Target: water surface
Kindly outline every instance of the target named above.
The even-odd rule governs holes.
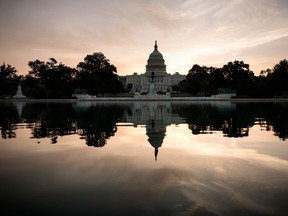
[[[9,215],[287,215],[288,208],[286,203],[288,196],[288,103],[253,103],[207,102],[174,103],[168,102],[132,102],[120,103],[78,102],[55,103],[9,102],[0,102],[0,178],[1,210]]]

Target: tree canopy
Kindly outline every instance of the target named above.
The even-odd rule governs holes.
[[[204,66],[200,66],[197,64],[195,64],[188,72],[187,76],[186,77],[186,88],[189,93],[194,94],[201,93],[206,94],[207,87],[209,80],[209,73],[208,68]]]
[[[273,97],[277,96],[282,97],[288,97],[288,61],[286,59],[279,61],[272,69],[262,70],[259,76],[255,76],[253,72],[250,69],[249,64],[247,64],[242,61],[229,62],[220,68],[201,66],[194,64],[188,73],[185,80],[180,83],[181,89],[194,95],[210,95],[219,92],[219,89],[225,88],[237,91],[237,97]]]
[[[58,98],[72,95],[73,87],[73,81],[75,76],[76,70],[56,61],[54,58],[51,58],[46,62],[38,60],[33,61],[29,61],[28,65],[31,69],[28,74],[25,78],[25,85],[29,90],[29,94],[35,97]]]
[[[99,52],[96,52],[91,55],[87,55],[84,59],[84,61],[79,63],[77,67],[78,71],[76,78],[78,83],[79,87],[87,90],[89,94],[96,95],[100,94],[104,96],[104,93],[110,93],[114,94],[120,91],[121,92],[123,88],[122,83],[118,79],[117,74],[116,76],[117,71],[116,67],[110,63],[110,60],[105,57],[103,53]]]
[[[78,64],[76,69],[70,67],[58,62],[55,58],[51,58],[47,61],[36,60],[27,62],[30,70],[26,76],[18,76],[16,68],[8,64],[4,63],[0,66],[0,97],[11,97],[16,93],[18,84],[21,84],[23,93],[30,98],[69,98],[76,89],[83,89],[92,95],[103,95],[107,93],[112,94],[120,93],[124,91],[124,87],[117,74],[117,69],[103,53],[99,52],[94,52],[93,54],[89,54]],[[271,69],[262,70],[258,77],[250,69],[249,64],[239,61],[229,62],[221,67],[210,67],[194,64],[188,72],[185,80],[181,81],[178,85],[174,85],[173,89],[178,92],[189,92],[191,95],[208,96],[219,93],[223,89],[228,89],[236,91],[238,97],[288,97],[288,61],[284,58]]]
[[[260,77],[261,76],[265,78],[264,79],[266,86],[269,86],[269,90],[273,95],[282,96],[288,96],[288,62],[285,58],[284,60],[282,60],[271,69],[268,69],[264,71],[261,71]]]
[[[230,62],[222,67],[222,71],[223,75],[226,79],[227,84],[226,85],[227,87],[236,91],[238,95],[249,95],[249,91],[251,90],[253,84],[254,78],[254,73],[250,70],[249,66],[250,65],[245,63],[242,61],[233,61],[235,62]]]
[[[19,77],[18,77],[16,68],[11,66],[11,65],[4,63],[0,66],[0,96],[11,96],[15,94],[16,92],[19,80]]]

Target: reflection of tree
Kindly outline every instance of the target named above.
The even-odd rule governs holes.
[[[222,126],[222,129],[224,136],[231,137],[236,137],[234,138],[248,136],[249,132],[249,128],[247,127],[237,127],[235,123],[234,125],[232,119],[228,120],[225,120]]]
[[[107,144],[106,140],[110,138],[108,137],[114,136],[117,130],[116,124],[118,120],[123,114],[124,110],[124,106],[104,106],[103,104],[99,104],[95,106],[91,106],[86,109],[78,109],[77,116],[77,133],[81,138],[86,140],[86,144],[89,146],[102,147]]]
[[[213,131],[222,131],[225,137],[243,137],[249,135],[249,128],[256,124],[258,124],[267,131],[273,130],[275,135],[285,141],[288,137],[288,103],[237,103],[234,110],[226,110],[224,113],[219,107],[215,106],[199,104],[193,104],[174,107],[174,112],[179,112],[179,114],[185,118],[193,134],[200,134],[210,133]]]
[[[12,138],[16,137],[16,131],[19,126],[18,123],[25,123],[25,127],[31,129],[32,134],[32,138],[50,138],[52,143],[57,143],[57,137],[74,134],[78,134],[80,138],[85,140],[88,146],[102,147],[106,144],[109,137],[114,136],[117,131],[116,123],[122,118],[122,122],[133,122],[134,125],[143,124],[147,125],[147,133],[150,142],[161,136],[165,136],[165,129],[162,125],[177,124],[184,119],[193,134],[208,134],[214,131],[222,131],[224,136],[231,137],[244,137],[249,135],[249,128],[256,124],[261,126],[262,130],[273,131],[276,136],[283,140],[288,139],[288,103],[237,103],[230,106],[223,106],[223,103],[217,105],[208,103],[173,104],[169,109],[163,105],[155,107],[144,103],[133,109],[128,105],[111,105],[99,103],[91,104],[86,105],[82,102],[75,106],[75,103],[31,103],[27,102],[23,108],[20,118],[16,107],[10,102],[4,102],[2,101],[0,105],[0,121],[1,135],[3,139]],[[158,127],[164,134],[156,133]]]
[[[89,146],[100,147],[102,147],[107,144],[107,141],[106,141],[109,137],[114,136],[117,130],[117,128],[115,125],[114,128],[113,127],[112,131],[100,132],[102,131],[97,131],[97,129],[92,127],[89,129],[78,129],[76,133],[86,140],[86,144]]]
[[[0,120],[1,136],[3,139],[12,138],[16,138],[16,132],[15,132],[17,128],[16,128],[15,124],[19,122],[19,120],[17,110],[15,106],[12,105],[14,104],[7,102],[1,102],[0,107]]]
[[[193,124],[189,124],[188,127],[192,132],[192,134],[196,134],[194,135],[201,134],[211,134],[213,129],[212,127],[208,125],[206,126],[201,126]]]
[[[52,144],[57,143],[57,137],[74,134],[79,134],[81,139],[85,139],[88,146],[101,147],[105,145],[108,138],[116,133],[117,129],[115,125],[120,117],[123,108],[115,106],[107,106],[99,105],[81,108],[81,104],[75,107],[72,103],[63,103],[59,104],[55,103],[30,103],[23,110],[23,115],[28,121],[35,122],[31,129],[32,129],[32,138],[50,138]]]
[[[57,144],[57,137],[66,135],[75,134],[76,132],[76,123],[73,119],[73,111],[71,103],[56,104],[58,103],[31,103],[24,107],[23,110],[22,116],[27,119],[27,122],[33,121],[31,122],[35,124],[32,128],[32,138],[36,138],[38,139],[47,137],[51,139],[52,144]]]
[[[254,112],[248,108],[250,107],[242,104],[237,104],[234,109],[227,109],[227,107],[221,107],[221,103],[219,106],[214,106],[210,104],[189,104],[187,105],[175,106],[173,112],[177,112],[186,119],[189,128],[194,135],[201,134],[210,134],[214,131],[223,131],[224,136],[231,137],[239,137],[248,136],[249,128],[254,125]]]
[[[15,127],[11,127],[13,126],[9,123],[10,124],[4,125],[1,127],[1,136],[3,139],[12,138],[16,138],[16,134],[15,132],[16,128]]]
[[[275,135],[279,137],[282,140],[286,140],[288,137],[288,103],[277,103],[273,104],[270,104],[265,106],[265,110],[266,122],[267,126],[272,125],[273,130]],[[269,130],[269,127],[266,127],[266,130]]]

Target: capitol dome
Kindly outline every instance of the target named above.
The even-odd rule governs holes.
[[[155,41],[154,48],[153,52],[149,53],[150,54],[146,65],[146,70],[144,74],[140,74],[134,73],[134,74],[121,77],[122,78],[126,88],[133,93],[147,94],[151,91],[151,92],[156,92],[160,94],[169,93],[169,95],[172,90],[172,86],[180,84],[179,82],[186,79],[186,75],[182,75],[178,73],[172,74],[167,73],[166,68],[165,62],[162,54],[158,50],[157,40]],[[160,138],[157,143],[161,145]]]
[[[157,69],[166,71],[166,67],[165,62],[163,56],[158,50],[157,40],[156,42],[155,40],[154,50],[149,56],[148,60],[147,61],[146,69],[149,71],[150,69],[153,70]]]

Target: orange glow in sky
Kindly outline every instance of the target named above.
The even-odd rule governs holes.
[[[158,1],[148,0],[114,0],[108,1],[96,0],[70,1],[72,0],[46,1],[21,0],[23,1],[1,1],[0,26],[0,61],[16,67],[20,74],[27,74],[29,70],[28,61],[37,59],[45,61],[52,57],[70,67],[75,67],[86,55],[95,52],[102,52],[117,68],[119,75],[126,75],[134,72],[143,73],[149,55],[153,50],[154,40],[158,40],[159,50],[163,55],[167,66],[167,72],[171,73],[178,72],[185,75],[194,64],[221,67],[230,61],[241,60],[250,65],[250,69],[257,75],[261,70],[271,68],[281,60],[287,59],[288,41],[288,1],[282,0],[257,0],[253,1],[245,0],[207,0],[203,1],[195,0],[162,0]]]

